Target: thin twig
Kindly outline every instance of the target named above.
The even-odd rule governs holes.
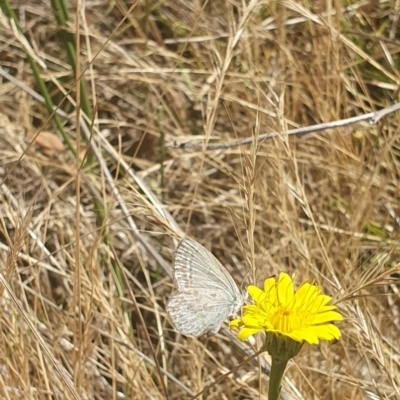
[[[262,134],[257,137],[257,142],[284,136],[303,135],[350,125],[364,121],[368,121],[372,125],[376,124],[383,117],[393,112],[400,110],[400,103],[395,103],[395,104],[377,111],[358,116],[326,123],[320,124],[289,130],[285,133],[278,133],[274,131]],[[206,146],[206,150],[226,149],[236,147],[243,145],[251,144],[255,139],[253,136],[233,142],[209,144]],[[178,143],[175,140],[172,145],[173,147],[187,149],[198,149],[203,148],[203,144],[190,142],[184,143]]]

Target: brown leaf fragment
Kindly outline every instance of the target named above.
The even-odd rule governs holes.
[[[63,143],[61,139],[56,135],[50,132],[46,131],[42,131],[34,137],[34,143],[39,146],[45,155],[49,157],[53,156],[57,152],[63,151],[65,148]]]

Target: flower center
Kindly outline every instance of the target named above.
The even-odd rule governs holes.
[[[292,331],[301,327],[301,322],[302,320],[299,314],[292,309],[280,307],[276,311],[272,318],[272,324],[274,328],[282,332],[288,333]]]

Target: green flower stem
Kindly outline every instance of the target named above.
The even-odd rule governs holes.
[[[272,357],[269,385],[268,394],[268,400],[278,400],[280,396],[281,388],[281,384],[283,376],[288,360],[283,360],[280,358]]]

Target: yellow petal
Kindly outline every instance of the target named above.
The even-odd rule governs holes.
[[[246,340],[249,337],[263,330],[260,328],[253,328],[245,327],[241,329],[238,334],[238,339],[242,341]]]
[[[312,321],[311,320],[312,325],[319,325],[329,323],[333,321],[339,321],[343,320],[343,316],[339,313],[335,311],[327,311],[329,312],[319,313],[313,316]]]
[[[295,294],[295,298],[296,306],[300,309],[310,309],[311,307],[315,308],[315,304],[317,300],[320,293],[320,288],[314,285],[308,283],[304,283],[297,291]],[[320,302],[318,302],[319,307]]]
[[[299,330],[292,332],[291,333],[286,336],[288,336],[297,341],[305,341],[309,343],[310,344],[318,344],[319,342],[318,336],[314,331],[314,330],[309,329],[311,330]]]
[[[239,319],[235,319],[229,322],[229,326],[231,330],[232,329],[238,328],[243,325],[243,324],[242,320],[238,318]]]
[[[270,303],[274,304],[276,301],[276,281],[274,277],[273,277],[266,279],[264,282],[264,292],[268,299]]]
[[[327,305],[332,299],[333,298],[327,295],[322,295],[322,293],[319,297],[321,298],[322,302],[321,307]]]
[[[259,288],[255,286],[251,285],[250,285],[247,287],[247,291],[255,303],[259,303],[264,301],[266,297],[265,293]]]
[[[332,311],[337,309],[337,307],[333,305],[326,305],[322,307],[318,310],[317,314],[318,313],[321,313],[329,311]]]
[[[328,296],[324,295],[319,295],[313,302],[310,306],[310,311],[315,312],[319,312],[322,308],[326,307],[330,307],[332,306],[327,306],[327,303],[332,300],[332,298]]]
[[[247,305],[243,306],[243,316],[248,315],[258,315],[260,314],[259,307],[255,305]]]
[[[309,283],[310,282],[305,282],[299,287],[296,293],[296,297],[302,298],[305,297],[311,297],[315,295],[316,294],[320,294],[321,289],[317,286]]]
[[[258,313],[251,313],[253,314],[248,313],[248,314],[243,315],[242,320],[244,325],[246,326],[259,327],[263,327],[264,325],[265,318],[261,315]]]
[[[293,282],[289,275],[285,273],[281,272],[279,277],[278,286],[278,298],[279,302],[282,306],[286,307],[290,305],[294,296],[294,289]]]
[[[341,333],[339,329],[339,328],[332,324],[325,324],[327,325],[316,326],[312,328],[312,332],[321,339],[326,340],[331,340],[338,339],[341,337]]]

